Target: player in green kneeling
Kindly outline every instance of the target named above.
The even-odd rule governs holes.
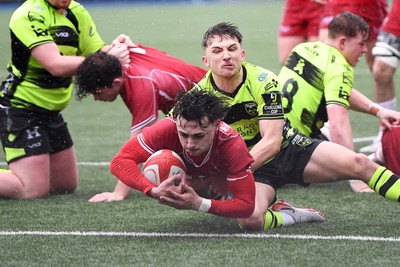
[[[391,127],[391,122],[399,123],[400,117],[400,112],[381,107],[353,88],[354,76],[354,69],[360,58],[367,50],[366,44],[370,33],[368,25],[360,16],[347,12],[343,12],[335,17],[329,25],[329,36],[324,42],[319,41],[300,44],[293,49],[285,64],[278,75],[279,82],[282,88],[284,98],[283,103],[285,116],[290,120],[291,124],[303,134],[315,138],[321,137],[321,132],[331,141],[354,150],[352,131],[350,120],[350,110],[376,116],[385,127]],[[357,180],[350,180],[350,187],[355,192],[373,192],[364,182]],[[329,124],[329,131],[325,127],[321,128],[327,120]]]

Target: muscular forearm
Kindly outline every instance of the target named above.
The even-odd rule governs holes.
[[[272,158],[279,152],[280,146],[280,139],[279,141],[271,142],[271,140],[266,139],[265,142],[258,142],[250,151],[251,156],[255,159],[251,167],[253,171],[257,169],[261,166],[267,161]]]

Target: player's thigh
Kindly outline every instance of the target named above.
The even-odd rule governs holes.
[[[378,82],[387,82],[394,78],[393,77],[393,76],[396,70],[396,68],[389,65],[380,57],[376,57],[374,61],[373,67],[373,71],[374,79]]]
[[[47,195],[49,191],[50,185],[50,161],[49,154],[42,154],[22,158],[12,161],[9,165],[10,170],[18,177],[23,185],[19,198],[34,198],[43,197]]]
[[[69,193],[73,192],[76,188],[78,183],[78,175],[77,162],[74,148],[73,146],[59,152],[54,153],[50,155],[50,193]]]
[[[374,164],[363,154],[357,153],[345,147],[329,141],[324,141],[316,148],[304,170],[304,182],[309,183],[318,183],[331,182],[339,180],[346,180],[352,178],[358,178],[364,180],[368,180],[372,175],[375,168]]]

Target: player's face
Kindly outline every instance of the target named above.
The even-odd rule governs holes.
[[[208,118],[204,116],[203,120],[204,124],[208,124],[206,128],[200,126],[197,121],[189,121],[179,116],[176,120],[177,129],[180,142],[182,146],[190,156],[198,156],[204,153],[204,152],[208,152],[212,145],[216,130],[216,124],[208,123]]]
[[[245,53],[237,39],[234,39],[229,36],[213,36],[209,41],[209,46],[205,49],[205,53],[202,59],[204,65],[212,70],[213,74],[219,76],[223,78],[229,79],[237,77],[241,72],[241,63],[245,58]]]
[[[110,102],[114,101],[117,97],[119,93],[120,89],[120,88],[114,85],[113,86],[112,88],[106,87],[100,88],[99,87],[93,95],[95,101],[99,101]]]
[[[68,8],[71,2],[71,0],[48,0],[49,3],[54,7],[58,9],[60,9],[64,10]]]
[[[343,45],[342,53],[345,57],[347,61],[350,65],[354,67],[358,64],[359,60],[363,55],[363,54],[367,52],[366,40],[363,38],[361,34],[359,34],[355,37],[351,38],[346,38]]]

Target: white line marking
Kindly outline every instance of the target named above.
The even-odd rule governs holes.
[[[368,137],[363,137],[353,138],[353,142],[356,143],[369,141],[373,141],[374,140],[376,136],[370,136]]]
[[[110,164],[110,162],[78,162],[78,165],[85,166],[109,166]],[[374,140],[375,136],[371,136],[367,137],[363,137],[353,138],[353,142],[355,143],[371,141]],[[0,166],[7,166],[7,163],[5,162],[0,162]]]
[[[109,166],[110,164],[110,162],[78,162],[78,165],[85,166]],[[5,162],[0,162],[0,166],[7,166],[7,163]]]
[[[400,237],[384,237],[362,236],[330,236],[308,235],[292,235],[270,234],[219,234],[197,233],[159,233],[137,232],[81,232],[77,231],[69,232],[33,231],[0,231],[0,236],[21,236],[25,235],[50,236],[105,236],[109,237],[120,236],[143,237],[197,237],[202,238],[206,237],[215,238],[253,238],[264,239],[268,238],[283,239],[302,239],[325,240],[340,240],[363,241],[393,242],[400,242]]]

